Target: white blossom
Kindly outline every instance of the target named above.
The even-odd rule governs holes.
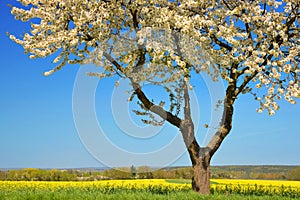
[[[274,0],[262,1],[269,6],[265,11],[260,0],[246,1],[184,1],[179,5],[174,1],[163,0],[159,1],[116,1],[80,0],[19,0],[25,7],[19,8],[14,6],[11,11],[17,20],[27,21],[38,18],[40,22],[31,23],[29,31],[20,38],[10,34],[10,39],[23,46],[26,53],[33,59],[53,55],[57,55],[53,62],[57,64],[55,68],[44,73],[45,76],[49,76],[67,64],[85,64],[90,62],[102,67],[104,73],[92,74],[101,78],[116,75],[127,77],[141,83],[154,80],[165,87],[173,88],[178,87],[182,77],[193,72],[207,72],[215,81],[219,75],[229,84],[237,83],[237,90],[249,77],[253,77],[246,85],[254,90],[244,90],[240,93],[259,93],[262,98],[255,98],[260,102],[259,113],[266,109],[271,116],[279,107],[275,101],[282,98],[293,104],[296,103],[295,98],[300,98],[299,73],[299,54],[300,50],[299,39],[299,2],[295,0],[283,0],[282,2]],[[118,70],[104,58],[103,52],[111,52],[118,62],[122,64],[122,70]],[[146,61],[139,71],[134,71],[141,54],[142,50],[146,52]],[[178,42],[174,38],[174,33],[178,35]],[[136,12],[136,17],[131,14],[130,10]],[[102,51],[93,51],[100,48]],[[217,64],[215,68],[211,63]],[[282,8],[277,11],[278,6]]]

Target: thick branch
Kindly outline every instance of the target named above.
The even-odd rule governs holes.
[[[184,92],[184,100],[185,104],[184,109],[184,119],[190,121],[192,121],[191,114],[190,98],[189,97],[188,86],[189,82],[187,77],[185,77],[184,80],[184,84],[183,88]]]
[[[208,152],[208,155],[209,159],[211,158],[218,149],[226,136],[228,135],[232,127],[233,107],[234,101],[235,103],[236,97],[235,92],[237,88],[237,84],[238,74],[232,70],[231,69],[230,75],[230,79],[234,81],[229,82],[229,84],[226,90],[226,96],[224,101],[224,105],[223,114],[220,124],[220,126],[215,134],[209,143],[206,148]],[[238,67],[234,64],[231,68],[235,68]]]
[[[233,82],[228,85],[226,92],[226,95],[224,103],[224,107],[222,119],[219,129],[217,131],[207,146],[209,157],[211,158],[218,149],[226,136],[228,135],[232,127],[233,107],[233,106],[235,99],[235,94],[236,82]]]
[[[193,166],[196,165],[197,161],[199,157],[200,149],[201,149],[195,137],[194,124],[191,115],[191,109],[189,93],[189,74],[187,71],[184,75],[183,85],[183,89],[184,107],[184,120],[182,120],[180,128],[186,147],[189,153],[190,158]],[[183,60],[183,54],[180,47],[179,38],[177,34],[173,34],[175,40],[176,48],[176,52]],[[187,65],[185,70],[189,70]]]
[[[149,100],[145,94],[141,89],[141,86],[132,79],[133,78],[128,77],[130,80],[132,84],[134,90],[138,98],[143,104],[145,107],[147,109],[158,115],[164,119],[166,119],[168,122],[177,127],[180,128],[181,122],[182,120],[176,116],[169,112],[165,110],[160,106],[158,106],[153,103]],[[120,72],[124,73],[123,67],[113,58],[108,53],[104,52],[103,54]]]
[[[158,115],[162,118],[166,120],[173,125],[179,128],[182,120],[176,116],[169,112],[165,110],[160,106],[158,106],[153,103],[147,98],[145,94],[141,89],[140,85],[139,84],[134,82],[131,78],[128,79],[130,79],[135,92],[139,100],[142,102],[146,109],[147,109]]]
[[[200,148],[200,147],[195,137],[194,130],[194,124],[191,117],[191,110],[188,85],[189,84],[188,79],[188,77],[185,77],[184,80],[183,91],[184,89],[184,103],[185,101],[184,110],[184,120],[182,121],[180,129],[183,136],[184,141],[189,153],[193,166],[195,165],[199,156]]]

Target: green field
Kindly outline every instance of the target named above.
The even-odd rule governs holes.
[[[96,191],[88,192],[89,191],[84,192],[80,190],[63,190],[58,192],[42,191],[35,192],[29,191],[25,191],[13,192],[6,194],[0,193],[0,200],[22,200],[26,199],[31,200],[89,200],[114,200],[112,199],[120,200],[124,199],[137,200],[151,200],[153,199],[158,200],[173,199],[180,200],[178,199],[194,200],[208,200],[212,199],[221,200],[255,200],[280,200],[299,199],[297,198],[286,197],[278,196],[264,196],[242,195],[231,194],[231,195],[226,194],[222,195],[220,194],[216,194],[208,196],[199,195],[193,192],[173,192],[165,194],[157,194],[149,192],[137,192],[119,191],[114,193],[108,194],[104,194]]]

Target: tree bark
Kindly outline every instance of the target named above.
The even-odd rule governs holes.
[[[192,184],[192,189],[200,194],[210,194],[210,163],[208,159],[202,158],[198,158],[196,164],[192,166],[193,171]]]
[[[192,162],[193,173],[192,182],[192,189],[200,194],[210,194],[210,161],[215,152],[218,150],[225,137],[229,134],[232,126],[233,104],[235,100],[235,96],[236,82],[232,82],[228,87],[226,91],[226,97],[224,101],[224,107],[223,114],[220,126],[215,134],[209,143],[206,147],[200,147],[196,140],[194,132],[194,125],[192,121],[191,116],[188,91],[185,83],[184,90],[185,90],[184,97],[185,102],[184,111],[184,120],[182,122],[180,129],[181,131]]]
[[[194,128],[194,124],[191,117],[191,110],[189,94],[188,89],[188,78],[185,78],[185,83],[183,87],[184,93],[184,103],[185,101],[184,110],[184,120],[182,120],[180,128],[186,146],[192,163],[193,174],[192,181],[192,189],[196,192],[203,194],[210,194],[210,158],[209,149],[205,147],[200,147],[195,137]]]

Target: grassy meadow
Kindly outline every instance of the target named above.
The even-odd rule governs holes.
[[[49,200],[58,199],[87,199],[136,199],[221,199],[269,199],[300,199],[300,181],[276,181],[254,180],[211,179],[211,196],[201,196],[195,193],[191,189],[191,185],[189,180],[147,179],[141,179],[139,180],[110,180],[102,181],[80,182],[57,182],[35,181],[0,181],[0,199],[2,200],[45,199]]]

